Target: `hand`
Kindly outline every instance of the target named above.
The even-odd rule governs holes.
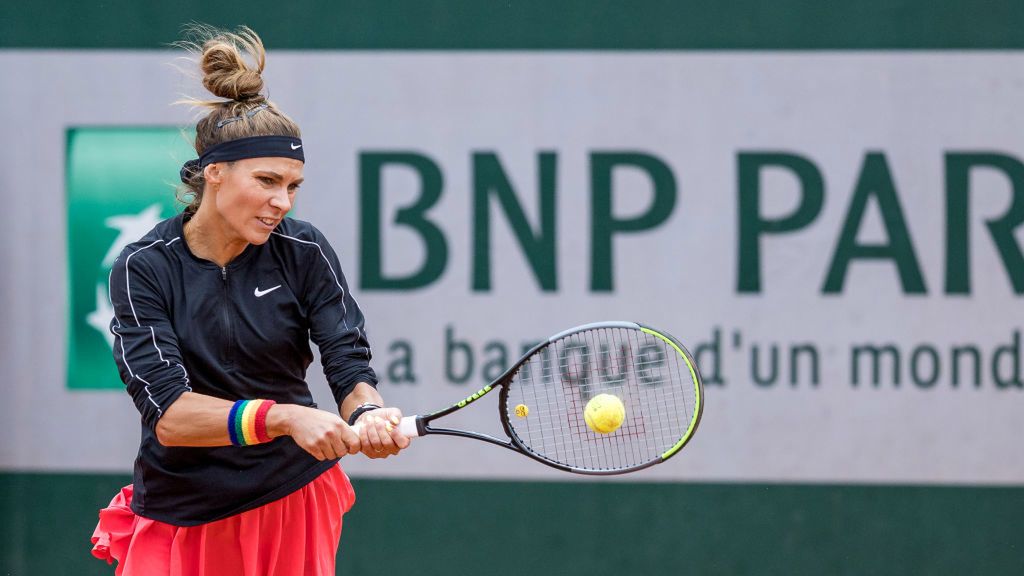
[[[361,445],[360,437],[338,415],[318,409],[288,404],[284,405],[278,404],[271,408],[267,416],[267,424],[268,434],[272,436],[290,435],[295,443],[319,460],[326,460],[340,458],[346,455],[360,453]]]
[[[402,417],[401,409],[391,407],[378,409],[365,412],[358,419],[356,423],[362,453],[370,458],[386,458],[397,453],[409,445],[410,439],[400,432],[398,425]]]

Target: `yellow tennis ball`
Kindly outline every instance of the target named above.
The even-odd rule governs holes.
[[[518,404],[514,410],[515,415],[520,418],[524,418],[528,415],[529,411],[528,407],[523,404]]]
[[[584,411],[584,418],[587,425],[592,431],[602,434],[608,434],[617,430],[623,423],[625,416],[625,408],[623,402],[615,395],[603,393],[592,398],[587,404]]]

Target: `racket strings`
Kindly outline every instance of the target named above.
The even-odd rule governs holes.
[[[574,333],[552,343],[525,362],[509,384],[506,409],[511,430],[519,442],[537,456],[568,467],[593,471],[626,469],[643,465],[657,459],[684,436],[695,409],[697,388],[686,360],[676,348],[663,339],[635,329],[603,327]],[[600,393],[616,395],[623,403],[626,417],[617,430],[606,434],[597,433],[587,426],[584,413],[589,400]],[[514,417],[514,407],[521,404],[529,409],[527,417]]]

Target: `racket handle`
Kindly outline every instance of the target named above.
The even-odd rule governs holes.
[[[400,432],[407,437],[411,438],[419,436],[419,433],[416,421],[417,416],[413,415],[404,417],[401,420],[398,427]],[[363,427],[363,422],[358,422],[350,428],[358,434]]]
[[[412,416],[407,416],[402,418],[399,425],[399,431],[404,435],[411,438],[420,436],[416,422],[417,417],[414,415]]]

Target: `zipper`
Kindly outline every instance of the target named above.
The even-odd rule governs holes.
[[[234,366],[233,343],[233,329],[230,310],[231,306],[231,300],[226,267],[221,267],[221,273],[223,290],[224,302],[222,306],[222,313],[225,337],[222,349],[222,361],[225,367],[229,368]]]

